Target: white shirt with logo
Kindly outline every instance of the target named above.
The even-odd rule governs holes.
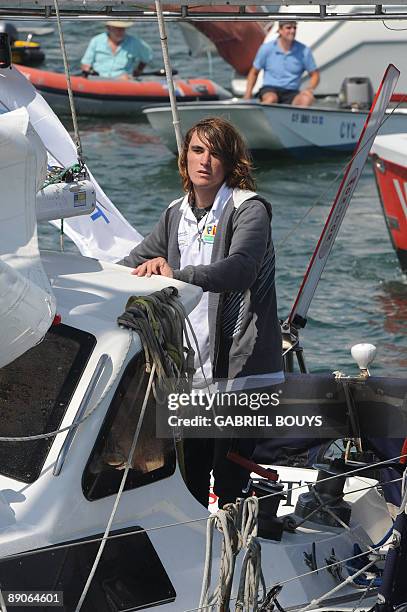
[[[223,184],[217,193],[211,210],[198,222],[191,209],[187,194],[183,199],[180,209],[182,215],[178,230],[178,242],[180,253],[180,270],[189,265],[210,265],[214,240],[221,215],[223,210],[233,193],[232,189]],[[205,376],[210,383],[212,377],[212,365],[210,360],[208,310],[208,292],[204,292],[200,301],[194,310],[190,313],[189,318],[197,339]],[[195,351],[195,363],[196,373],[194,379],[194,384],[204,383],[197,349],[194,341],[190,334],[192,345]]]

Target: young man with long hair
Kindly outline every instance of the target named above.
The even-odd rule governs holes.
[[[241,136],[229,122],[217,117],[201,120],[187,132],[178,164],[185,195],[169,204],[150,234],[120,263],[135,268],[133,274],[140,276],[162,275],[200,286],[204,292],[200,302],[189,316],[196,334],[206,379],[241,379],[243,384],[250,384],[250,379],[278,382],[282,377],[282,348],[274,282],[275,262],[271,231],[271,205],[255,192],[251,160]],[[235,500],[248,478],[247,471],[225,459],[231,440],[193,440],[185,440],[185,464],[189,488],[204,505],[208,505],[209,475],[212,468],[215,480],[215,492],[219,497],[219,505]],[[239,441],[239,450],[247,456],[253,451],[255,440]],[[197,380],[200,375],[197,362]]]

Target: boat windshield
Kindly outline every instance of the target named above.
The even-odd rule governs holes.
[[[61,324],[50,328],[42,342],[0,370],[0,437],[20,437],[41,434],[58,429],[97,340],[90,334],[65,325]],[[0,473],[20,481],[28,483],[35,481],[39,476],[54,438],[31,441],[22,441],[16,442],[0,441]]]

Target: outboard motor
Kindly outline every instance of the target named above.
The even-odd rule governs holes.
[[[339,94],[339,107],[344,108],[369,109],[373,101],[373,88],[370,79],[366,77],[348,77],[350,78],[345,78],[341,86]]]

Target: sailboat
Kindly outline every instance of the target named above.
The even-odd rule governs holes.
[[[76,147],[54,114],[26,80],[13,69],[0,69],[1,183],[7,191],[2,198],[0,292],[6,342],[2,342],[0,380],[2,410],[0,448],[0,567],[1,607],[33,605],[40,609],[58,605],[66,610],[107,611],[141,610],[152,607],[179,612],[215,608],[315,610],[363,610],[376,606],[378,589],[382,588],[384,559],[391,545],[403,563],[406,548],[394,545],[393,521],[384,497],[378,492],[378,476],[383,490],[391,483],[381,481],[380,468],[394,468],[394,481],[401,482],[405,452],[400,446],[393,455],[373,444],[352,463],[349,445],[347,457],[323,458],[318,470],[283,472],[292,482],[300,476],[301,484],[291,488],[291,504],[300,492],[294,513],[283,521],[279,507],[285,499],[278,471],[266,470],[261,479],[254,474],[248,490],[270,502],[256,513],[252,531],[247,516],[254,499],[240,502],[240,523],[235,534],[246,525],[252,535],[241,538],[227,537],[227,529],[214,533],[212,556],[208,549],[210,513],[196,501],[184,483],[175,439],[155,436],[156,399],[148,392],[152,374],[145,369],[145,352],[139,335],[116,324],[131,295],[145,296],[174,285],[187,314],[200,299],[201,289],[162,277],[138,278],[113,261],[63,253],[39,252],[36,237],[36,218],[55,219],[55,211],[39,193],[48,163],[55,177],[78,160]],[[310,414],[345,415],[337,429],[349,442],[371,426],[373,413],[379,426],[378,437],[403,432],[406,380],[368,376],[372,350],[361,346],[354,351],[361,372],[352,376],[312,375],[304,372],[289,374],[279,388],[283,399],[279,410],[287,414],[291,405]],[[65,224],[73,237],[95,212],[123,222],[88,171],[85,195],[79,197],[81,176],[72,177],[69,202],[89,206],[84,215],[72,218],[72,208],[67,210]],[[392,594],[385,604],[401,611],[406,598],[401,565],[391,575]],[[313,290],[307,284],[293,308],[290,321],[304,320],[304,306]],[[128,230],[124,238],[110,236],[115,261],[137,235]],[[248,565],[246,555],[252,541],[261,545],[261,564]],[[343,181],[341,206],[349,204],[353,172]],[[210,597],[211,574],[222,577],[216,598]],[[89,254],[91,243],[89,237],[80,246]],[[19,296],[32,298],[28,308]],[[135,454],[127,453],[135,440]],[[104,252],[96,240],[96,252]],[[264,462],[260,450],[256,461]]]

